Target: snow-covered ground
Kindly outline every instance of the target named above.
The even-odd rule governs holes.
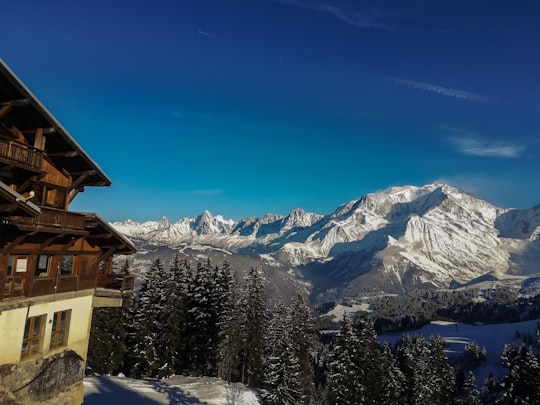
[[[370,305],[367,303],[354,303],[356,304],[346,305],[338,304],[331,310],[327,313],[322,316],[332,316],[334,321],[334,322],[338,322],[342,320],[344,315],[348,317],[353,317],[358,312],[371,312]]]
[[[445,352],[449,359],[455,358],[461,356],[468,342],[472,341],[477,343],[482,348],[486,347],[487,353],[487,360],[485,366],[481,367],[475,371],[476,380],[478,385],[482,385],[485,379],[492,371],[496,379],[507,373],[507,370],[503,369],[499,363],[504,345],[512,342],[519,347],[522,341],[521,338],[516,338],[516,330],[520,336],[527,334],[531,334],[535,339],[536,335],[536,326],[540,323],[540,319],[528,321],[515,323],[480,325],[461,324],[450,322],[433,322],[420,329],[397,334],[381,334],[378,339],[382,342],[387,342],[394,344],[399,341],[403,334],[414,335],[423,335],[427,340],[432,335],[440,335],[445,341]]]
[[[260,404],[255,392],[238,383],[228,385],[222,379],[207,377],[198,378],[175,376],[165,380],[157,380],[153,379],[139,380],[123,377],[101,376],[92,376],[84,378],[85,396],[84,405],[118,405],[122,404],[139,405],[171,405],[175,404],[186,405],[233,405],[256,405]]]

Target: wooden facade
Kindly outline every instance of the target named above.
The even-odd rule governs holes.
[[[0,182],[4,193],[0,193],[0,300],[21,296],[30,297],[118,284],[112,281],[107,284],[104,280],[111,280],[116,277],[112,275],[98,277],[101,268],[110,273],[111,268],[108,264],[114,254],[129,254],[135,251],[133,245],[95,214],[82,213],[69,211],[69,205],[75,196],[89,186],[109,186],[111,181],[10,70],[5,64],[0,63]],[[44,260],[45,255],[50,262],[47,271],[38,271],[38,259]],[[61,262],[74,257],[72,270],[61,269]]]
[[[62,314],[71,313],[70,302],[78,306],[73,310],[83,314],[81,302],[90,303],[89,313],[91,318],[92,300],[88,301],[87,296],[99,297],[101,288],[107,289],[105,296],[133,289],[133,277],[114,273],[112,267],[113,256],[135,253],[133,244],[96,214],[69,211],[69,206],[75,197],[87,187],[108,186],[112,183],[105,174],[4,63],[0,59],[0,325],[23,325],[21,332],[11,330],[4,337],[0,336],[0,343],[9,344],[8,335],[18,339],[13,343],[24,342],[25,322],[37,323],[43,315],[43,331],[49,334],[46,311],[54,311],[49,303],[54,301],[54,308],[62,308]],[[53,354],[70,347],[57,348],[58,344],[48,346],[42,342],[36,349],[42,356]],[[25,399],[18,392],[17,403],[47,402],[48,398],[33,395]],[[74,345],[72,360],[78,356],[84,361],[87,352],[84,343]],[[9,377],[3,376],[0,380],[0,403],[3,399],[1,392],[10,392]],[[22,321],[17,321],[7,312],[28,306]],[[26,352],[23,347],[20,361],[21,369],[30,370],[30,364],[38,364],[35,359],[23,367]],[[38,308],[31,308],[42,303],[42,316]],[[78,395],[71,403],[81,403]],[[0,368],[7,362],[0,357]],[[38,313],[38,317],[28,317],[33,312]],[[55,319],[60,313],[54,312]]]

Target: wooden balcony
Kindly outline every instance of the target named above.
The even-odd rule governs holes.
[[[98,274],[97,283],[97,288],[104,288],[109,289],[118,290],[122,293],[126,293],[134,291],[134,283],[135,277],[131,275],[115,274]]]
[[[35,172],[41,172],[41,168],[43,157],[43,152],[28,145],[18,142],[0,138],[0,160],[12,166],[18,167]]]
[[[44,207],[40,207],[41,211],[38,216],[34,217],[18,216],[10,216],[6,218],[11,223],[15,225],[32,226],[42,226],[52,228],[56,228],[64,230],[68,230],[85,231],[86,219],[85,214],[63,210]]]
[[[6,298],[25,297],[29,298],[66,292],[73,292],[85,289],[90,289],[89,285],[79,278],[78,275],[72,275],[56,277],[31,278],[28,284],[23,275],[13,277],[0,274],[0,301]],[[98,274],[96,296],[116,296],[120,297],[124,294],[134,291],[134,276],[129,275],[111,274]]]

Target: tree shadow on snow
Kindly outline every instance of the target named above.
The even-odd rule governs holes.
[[[94,389],[98,391],[85,395],[83,405],[117,405],[121,404],[140,405],[162,405],[163,401],[158,401],[141,394],[134,389],[117,382],[110,378],[102,376],[98,377],[94,377],[99,383]],[[164,383],[154,380],[138,380],[141,382],[145,382],[148,389],[153,389],[154,391],[166,395],[169,405],[200,405],[201,403],[195,398],[186,395],[177,388],[171,387]]]
[[[199,405],[203,404],[193,397],[191,397],[182,392],[179,387],[173,387],[165,383],[155,380],[147,380],[148,382],[155,391],[166,395],[169,401],[169,404],[190,405]]]

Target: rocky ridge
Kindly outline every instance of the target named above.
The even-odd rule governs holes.
[[[342,205],[329,215],[309,213],[297,208],[286,217],[268,214],[260,218],[249,217],[237,222],[213,215],[207,211],[195,218],[185,218],[171,224],[168,219],[139,223],[129,220],[112,224],[116,229],[130,237],[135,243],[178,248],[189,246],[206,246],[281,264],[287,269],[294,268],[299,277],[312,283],[314,293],[328,298],[353,295],[363,291],[380,290],[388,292],[404,292],[417,288],[445,287],[462,285],[487,274],[497,277],[532,274],[540,271],[536,264],[540,258],[540,205],[526,210],[509,209],[498,207],[446,184],[433,183],[420,187],[412,186],[394,187],[382,192],[368,194],[361,198]]]

